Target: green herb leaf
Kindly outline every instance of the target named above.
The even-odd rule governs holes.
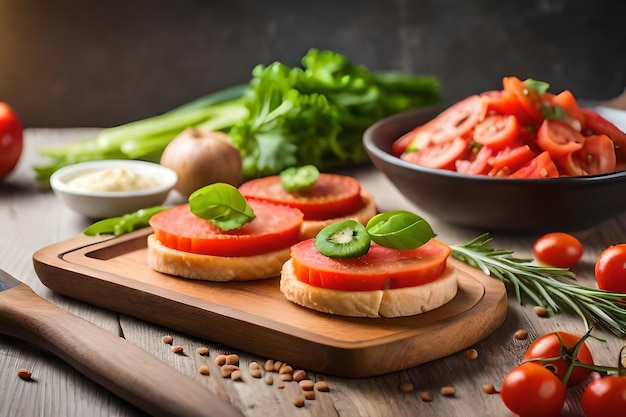
[[[304,191],[314,186],[319,177],[319,171],[313,164],[300,167],[290,167],[280,172],[281,184],[285,191],[290,192]]]
[[[167,207],[161,206],[155,206],[153,207],[141,209],[135,212],[126,214],[122,216],[104,219],[97,222],[86,228],[83,233],[88,236],[94,236],[104,234],[112,234],[117,236],[137,230],[148,226],[150,218],[156,214],[167,209]]]
[[[549,83],[532,79],[528,78],[530,79],[524,80],[524,84],[527,89],[532,91],[536,94],[540,96],[543,96],[548,90],[550,86]]]
[[[421,217],[408,211],[398,210],[378,214],[368,221],[366,228],[372,240],[379,245],[395,249],[406,250],[415,249],[426,243],[432,238],[436,236],[428,222]]]
[[[198,217],[208,220],[216,226],[225,231],[238,228],[250,222],[256,217],[254,211],[248,204],[245,199],[237,189],[231,185],[223,183],[216,183],[204,187],[191,194],[189,198],[190,209],[192,213]]]

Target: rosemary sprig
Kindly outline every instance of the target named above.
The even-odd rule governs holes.
[[[576,275],[568,269],[544,266],[536,263],[531,259],[515,258],[512,250],[497,250],[488,246],[493,239],[486,233],[464,244],[451,245],[453,257],[469,265],[480,269],[487,275],[496,277],[514,289],[517,301],[521,304],[523,294],[539,305],[554,313],[569,309],[578,315],[583,321],[586,329],[590,329],[590,320],[606,328],[619,337],[626,336],[626,295],[578,285],[575,283]]]

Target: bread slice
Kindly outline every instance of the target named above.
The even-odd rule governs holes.
[[[361,189],[361,196],[363,203],[362,208],[356,212],[342,217],[322,220],[304,220],[302,225],[300,239],[304,240],[315,237],[324,227],[337,222],[349,219],[353,219],[364,225],[374,216],[377,214],[377,209],[374,198],[370,193],[363,189]]]
[[[457,292],[457,274],[455,269],[449,265],[443,274],[434,281],[426,284],[412,287],[371,291],[344,291],[317,287],[298,280],[295,275],[293,262],[290,258],[283,266],[281,274],[280,290],[288,300],[305,307],[325,313],[345,316],[360,317],[401,317],[419,314],[438,308],[453,299]]]
[[[148,251],[147,261],[150,267],[157,271],[167,274],[186,278],[219,282],[236,281],[245,281],[275,277],[279,276],[283,263],[289,259],[289,247],[279,250],[258,255],[241,257],[224,257],[190,253],[177,250],[166,247],[152,234],[147,237]]]

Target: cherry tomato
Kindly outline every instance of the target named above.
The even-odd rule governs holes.
[[[520,124],[514,115],[490,115],[476,125],[474,129],[473,136],[474,141],[483,145],[495,148],[501,148],[514,142],[518,139],[521,128]]]
[[[541,96],[532,90],[527,88],[523,81],[522,81],[516,77],[503,77],[503,86],[504,90],[509,92],[516,97],[533,125],[539,125],[544,119],[544,117],[540,110],[542,103]]]
[[[579,151],[555,158],[563,174],[571,176],[575,176],[592,175],[611,172],[615,172],[617,165],[616,156],[614,150],[614,144],[608,136],[604,135],[594,135],[586,137],[582,148]]]
[[[409,162],[426,167],[453,170],[455,169],[455,161],[462,157],[468,149],[468,141],[458,137],[443,143],[434,144],[421,148],[416,151],[403,154],[402,158]]]
[[[559,172],[553,160],[548,152],[542,152],[511,175],[512,178],[544,178],[557,177],[559,176]]]
[[[493,90],[481,94],[481,97],[487,105],[487,113],[490,114],[514,115],[520,122],[523,125],[531,124],[531,121],[521,104],[514,94],[509,91],[501,90]]]
[[[472,158],[465,160],[456,160],[456,171],[458,172],[475,175],[486,175],[490,171],[491,167],[489,160],[494,151],[490,148],[484,145],[479,151],[474,154]]]
[[[588,132],[589,135],[594,134],[605,134],[614,142],[615,150],[619,157],[623,159],[626,158],[626,134],[611,122],[593,110],[585,108],[579,109],[584,117],[585,122],[583,126],[583,130]]]
[[[581,258],[583,251],[583,247],[580,241],[570,234],[561,232],[554,232],[543,235],[536,240],[533,246],[533,251],[536,259],[541,263],[556,267],[565,268],[569,268],[575,265]]]
[[[545,120],[541,125],[537,133],[537,145],[543,150],[549,152],[552,157],[557,157],[572,153],[582,149],[585,137],[579,132],[566,123],[556,120]]]
[[[544,363],[536,361],[537,364],[542,364],[552,370],[559,380],[563,379],[572,361],[563,354],[575,347],[580,340],[582,336],[566,332],[559,331],[545,334],[533,341],[525,353],[523,359],[527,360],[552,358],[561,356],[560,359]],[[574,386],[579,384],[589,377],[591,370],[580,366],[575,366],[572,371],[568,380],[567,386]],[[584,341],[578,352],[577,361],[583,363],[593,365],[594,361],[590,350]]]
[[[560,379],[547,368],[535,362],[525,362],[515,368],[505,376],[500,393],[501,399],[509,410],[521,417],[553,417],[560,416],[566,397],[566,388]]]
[[[585,388],[580,399],[580,403],[586,417],[595,417],[624,416],[626,412],[626,376],[610,375],[603,377],[599,377],[590,382]]]
[[[582,127],[584,123],[585,118],[573,94],[569,90],[565,90],[560,93],[556,95],[551,95],[551,103],[555,106],[559,107],[573,120]]]
[[[603,251],[599,256],[595,265],[595,275],[597,282],[599,288],[608,291],[619,293],[626,293],[626,244],[622,243],[610,246]]]
[[[16,113],[7,103],[0,102],[0,181],[14,170],[20,158],[23,148],[23,129]]]
[[[488,175],[497,176],[508,176],[536,157],[536,153],[532,151],[528,145],[516,144],[499,151],[493,156],[489,158],[489,163],[492,167],[492,171]]]

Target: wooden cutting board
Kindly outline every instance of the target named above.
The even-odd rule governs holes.
[[[278,278],[242,283],[215,283],[177,278],[157,272],[148,267],[146,238],[152,231],[148,228],[115,238],[78,236],[41,249],[33,255],[35,271],[42,283],[55,292],[80,300],[260,356],[283,361],[306,370],[344,377],[368,377],[408,368],[458,352],[476,343],[495,330],[504,320],[507,308],[506,290],[502,282],[454,259],[449,260],[458,270],[458,294],[451,302],[433,311],[410,317],[386,319],[340,317],[316,312],[288,302],[280,293]]]

